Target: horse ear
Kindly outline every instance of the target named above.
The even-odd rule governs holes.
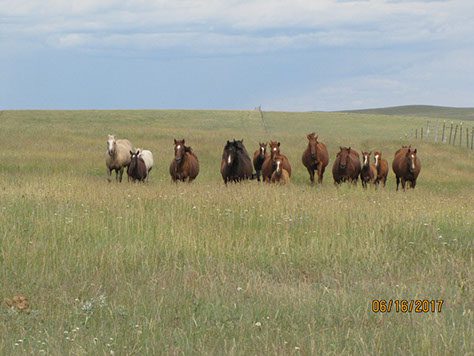
[[[230,143],[229,139],[228,141],[227,139],[227,145],[231,144]]]
[[[177,144],[177,140],[175,138],[174,140],[174,144]]]
[[[352,151],[351,150],[351,147],[349,145],[348,152]]]
[[[415,155],[417,153],[417,149],[416,149],[413,151]]]
[[[308,140],[310,140],[311,136],[311,134],[308,134],[307,137]]]
[[[242,144],[243,142],[243,137],[241,140]]]
[[[277,143],[278,147],[280,147],[280,142]]]
[[[316,142],[318,139],[319,135],[316,135],[315,138]]]
[[[182,140],[184,146],[185,142],[185,139],[184,138]]]
[[[133,156],[133,152],[131,150],[129,151],[131,156]]]

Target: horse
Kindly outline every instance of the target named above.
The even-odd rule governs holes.
[[[113,170],[114,170],[116,174],[116,181],[121,182],[123,174],[124,168],[129,166],[131,159],[129,152],[133,151],[133,147],[130,141],[126,139],[116,139],[114,135],[108,135],[106,156],[107,178],[110,183],[111,179],[111,175]]]
[[[174,139],[174,149],[175,157],[171,162],[169,171],[173,182],[182,181],[186,181],[191,182],[198,176],[199,172],[199,162],[197,157],[193,151],[191,147],[185,145],[185,139],[179,140]]]
[[[332,168],[333,177],[335,184],[339,184],[346,181],[352,182],[356,184],[361,170],[361,165],[359,159],[359,155],[356,150],[351,149],[351,147],[340,147],[340,151],[337,153],[335,161]]]
[[[415,188],[417,178],[421,170],[421,164],[420,160],[417,155],[417,149],[412,150],[411,146],[407,147],[405,146],[398,150],[395,154],[394,159],[392,163],[392,168],[396,176],[396,181],[397,185],[396,189],[398,192],[400,180],[401,181],[403,190],[405,191],[405,186],[406,182],[410,182],[409,187]]]
[[[270,149],[270,156],[268,156],[263,163],[262,168],[262,174],[264,182],[270,182],[272,174],[276,167],[274,160],[276,155],[280,155],[282,158],[282,168],[286,170],[291,178],[291,166],[287,157],[280,152],[280,142],[274,141],[270,141],[269,145]]]
[[[375,166],[377,170],[377,176],[375,182],[376,185],[379,185],[381,181],[382,182],[384,187],[385,187],[388,173],[389,169],[387,160],[386,160],[382,158],[382,154],[380,151],[376,151],[375,150],[374,155]]]
[[[274,160],[276,167],[274,172],[272,173],[271,180],[272,183],[286,184],[290,182],[290,177],[288,172],[286,169],[282,168],[283,158],[281,155],[276,155],[274,159]]]
[[[365,189],[367,187],[367,183],[375,183],[375,179],[377,178],[377,170],[375,166],[375,165],[370,163],[370,156],[372,152],[370,152],[362,151],[362,167],[360,172],[360,176],[362,184],[362,185]]]
[[[266,152],[266,149],[267,143],[260,143],[259,141],[259,149],[254,152],[253,161],[253,166],[256,172],[256,176],[258,181],[260,182],[261,181],[260,177],[262,173],[262,167],[263,163],[268,156]]]
[[[242,180],[253,178],[252,169],[252,162],[243,143],[243,140],[234,140],[232,141],[228,140],[223,150],[221,165],[221,174],[225,184],[229,182],[239,182]]]
[[[324,171],[329,162],[329,157],[327,149],[324,143],[318,141],[318,137],[314,132],[307,135],[308,142],[308,146],[303,153],[302,158],[302,162],[309,172],[311,184],[314,184],[314,178],[316,169],[318,173],[318,183],[322,183]]]
[[[137,148],[136,151],[140,158],[142,158],[145,163],[146,169],[147,167],[147,180],[148,182],[150,172],[154,165],[154,161],[152,152],[148,150],[144,150],[140,148]]]
[[[147,178],[148,172],[144,159],[140,156],[138,151],[134,152],[130,150],[129,152],[130,156],[130,163],[128,167],[127,172],[129,179],[136,183],[136,181],[143,182]]]

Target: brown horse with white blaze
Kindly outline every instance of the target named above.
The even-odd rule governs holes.
[[[318,174],[318,183],[322,183],[324,171],[329,162],[329,155],[326,147],[324,143],[318,141],[318,137],[314,132],[307,135],[308,142],[308,146],[304,152],[302,156],[302,162],[309,172],[311,184],[314,184],[314,180],[315,170]]]
[[[185,139],[179,140],[174,139],[174,154],[175,156],[170,165],[170,174],[173,182],[182,181],[186,181],[191,182],[198,176],[199,172],[199,162],[197,157],[193,151],[191,147],[185,145]]]
[[[403,147],[396,152],[394,159],[392,163],[392,168],[396,176],[397,189],[398,192],[400,180],[402,185],[404,191],[406,187],[406,182],[410,183],[411,188],[415,188],[416,184],[417,178],[421,170],[421,164],[420,160],[417,155],[417,149],[412,149],[410,145],[409,147]]]
[[[383,158],[382,157],[382,153],[379,151],[375,151],[374,154],[374,161],[377,172],[377,176],[375,182],[376,185],[380,184],[380,182],[382,182],[384,187],[385,187],[388,173],[389,169],[388,166],[388,161]]]
[[[368,183],[375,183],[375,180],[377,176],[377,170],[375,166],[375,165],[370,163],[370,156],[372,152],[370,152],[362,151],[362,165],[360,175],[361,180],[362,184],[363,187],[366,188]]]
[[[289,161],[287,157],[280,152],[280,142],[274,141],[270,141],[269,145],[270,151],[270,156],[267,156],[262,166],[262,174],[264,182],[270,182],[272,175],[276,168],[275,159],[277,155],[281,156],[282,162],[281,164],[283,169],[287,171],[291,178],[291,166]]]
[[[266,152],[267,143],[260,143],[259,141],[259,149],[254,152],[253,161],[253,165],[256,172],[256,176],[258,181],[261,181],[260,177],[262,173],[262,167],[265,160],[268,156]]]

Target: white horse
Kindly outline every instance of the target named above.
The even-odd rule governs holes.
[[[116,173],[116,180],[120,182],[122,181],[124,167],[128,167],[130,163],[130,151],[134,151],[132,145],[130,141],[126,139],[116,139],[114,135],[108,135],[106,157],[106,162],[108,177],[108,181],[111,182],[111,174],[114,169]]]

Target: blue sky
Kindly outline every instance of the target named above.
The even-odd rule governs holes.
[[[313,110],[338,110],[412,104],[425,104],[455,106],[474,106],[474,0],[435,1],[385,0],[292,0],[288,1],[262,0],[251,1],[177,0],[0,0],[0,109],[160,109],[172,108],[195,109],[250,109],[261,104],[264,110],[308,111]]]

